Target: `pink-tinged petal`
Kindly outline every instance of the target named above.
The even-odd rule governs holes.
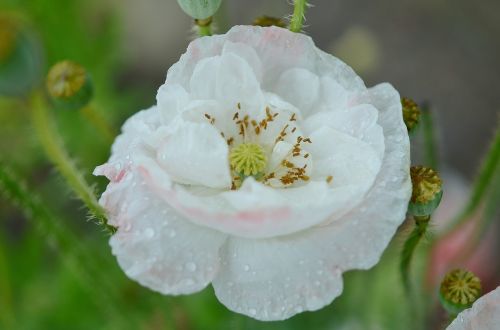
[[[447,328],[447,330],[498,330],[500,325],[500,287],[497,287],[496,289],[482,296],[474,303],[472,307],[461,312]]]
[[[305,310],[316,310],[328,304],[342,292],[341,273],[351,269],[367,269],[376,264],[399,225],[403,222],[411,192],[411,184],[409,176],[409,139],[403,122],[399,94],[388,84],[369,89],[363,97],[375,105],[380,112],[378,123],[383,128],[386,141],[385,153],[380,172],[373,186],[364,199],[362,203],[340,219],[324,226],[317,227],[284,237],[256,240],[251,240],[231,237],[222,251],[222,268],[213,283],[217,298],[231,310],[262,320],[283,320]]]
[[[181,216],[149,190],[133,167],[120,182],[110,183],[106,191],[102,196],[100,201],[110,217],[110,223],[118,227],[118,231],[110,238],[110,244],[120,266],[129,277],[154,290],[166,294],[186,294],[200,291],[209,284],[219,269],[219,258],[218,251],[225,241],[227,236],[215,231],[194,225]]]

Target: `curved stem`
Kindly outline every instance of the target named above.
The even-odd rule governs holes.
[[[475,213],[486,195],[498,168],[500,168],[500,126],[496,131],[492,144],[489,150],[473,185],[473,189],[468,202],[460,213],[451,223],[443,235],[447,234],[455,228],[463,223]]]
[[[84,202],[91,214],[96,219],[97,223],[105,227],[111,235],[117,230],[115,228],[107,224],[106,214],[104,210],[98,203],[93,190],[86,182],[83,176],[78,170],[64,148],[60,138],[55,131],[54,124],[51,122],[47,108],[43,98],[38,92],[32,98],[32,118],[37,135],[44,150],[49,159],[53,163],[80,200]]]
[[[411,261],[417,246],[420,241],[424,236],[427,230],[428,225],[430,221],[430,216],[420,217],[414,217],[416,226],[415,227],[405,242],[403,248],[401,255],[401,261],[400,268],[404,287],[407,292],[411,291],[410,278],[410,269]]]
[[[301,31],[305,17],[305,13],[307,5],[307,1],[305,0],[295,0],[294,3],[294,9],[292,17],[289,28],[291,32],[297,32],[297,33]]]
[[[98,307],[103,309],[104,312],[116,322],[123,324],[123,318],[122,311],[116,306],[116,302],[119,301],[118,293],[114,284],[109,282],[105,274],[103,275],[101,267],[95,264],[96,257],[90,254],[87,248],[82,245],[78,237],[65,225],[63,221],[50,212],[38,195],[26,187],[21,178],[17,175],[0,160],[0,194],[3,195],[20,209],[28,220],[31,220],[34,226],[45,235],[48,236],[48,240],[56,244],[58,253],[60,253],[62,261],[92,298]]]

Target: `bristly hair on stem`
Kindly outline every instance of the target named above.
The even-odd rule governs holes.
[[[289,30],[293,32],[299,33],[302,29],[303,23],[305,20],[305,13],[307,5],[307,0],[294,0],[294,9],[292,17],[290,23]]]
[[[91,217],[98,224],[104,227],[110,235],[116,232],[116,228],[108,224],[105,211],[99,204],[95,195],[95,191],[87,184],[82,173],[76,167],[64,147],[61,139],[55,129],[55,125],[51,121],[45,101],[41,94],[37,93],[32,96],[31,102],[32,118],[38,138],[47,156],[59,172],[76,195],[85,205],[89,210]]]
[[[97,306],[109,317],[115,322],[124,325],[122,314],[116,306],[116,302],[119,298],[115,285],[109,281],[107,276],[103,274],[100,265],[96,263],[96,256],[91,254],[78,238],[66,225],[64,221],[60,219],[48,209],[37,193],[29,189],[20,177],[0,159],[0,195],[17,207],[41,234],[47,237],[47,241],[56,246],[62,261],[75,277],[84,289],[88,291],[88,296],[92,297]]]

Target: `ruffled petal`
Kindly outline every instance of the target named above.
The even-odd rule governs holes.
[[[128,276],[153,290],[166,294],[186,294],[199,291],[209,284],[219,269],[219,260],[218,251],[225,241],[226,236],[218,232],[194,225],[185,219],[177,213],[148,189],[136,167],[129,169],[120,182],[110,184],[100,201],[107,211],[110,219],[110,223],[118,227],[118,231],[110,238],[110,244],[120,266]]]
[[[221,272],[212,283],[218,299],[231,310],[264,321],[284,320],[300,312],[317,310],[328,304],[342,292],[341,268],[337,267],[332,260],[336,256],[328,254],[331,250],[326,251],[326,245],[330,240],[319,228],[305,234],[300,234],[279,239],[253,240],[238,238],[230,238],[227,244],[221,251],[222,265]]]
[[[231,179],[228,160],[228,147],[226,141],[221,137],[220,132],[208,123],[195,123],[178,120],[176,125],[171,130],[159,147],[157,155],[159,164],[162,166],[172,179],[179,183],[199,185],[214,188],[229,188],[231,185]]]
[[[497,330],[500,324],[500,287],[498,287],[489,293],[482,296],[474,303],[472,307],[461,312],[447,328],[447,330]]]
[[[213,283],[216,294],[220,301],[230,309],[263,320],[280,320],[288,318],[304,310],[316,310],[330,303],[342,290],[341,272],[352,269],[367,269],[376,264],[398,226],[404,220],[411,191],[411,182],[409,176],[409,139],[403,122],[399,95],[388,83],[371,88],[363,95],[364,101],[368,100],[380,110],[378,122],[383,129],[386,140],[385,153],[381,170],[373,186],[365,197],[362,203],[340,219],[324,226],[312,228],[293,235],[283,237],[258,240],[247,240],[239,238],[230,238],[222,253],[223,267]]]

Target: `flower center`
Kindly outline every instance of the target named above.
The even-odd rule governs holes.
[[[232,169],[241,175],[248,176],[254,176],[264,171],[267,165],[267,159],[265,153],[263,149],[259,144],[253,143],[242,143],[231,150],[229,157],[229,161]]]

